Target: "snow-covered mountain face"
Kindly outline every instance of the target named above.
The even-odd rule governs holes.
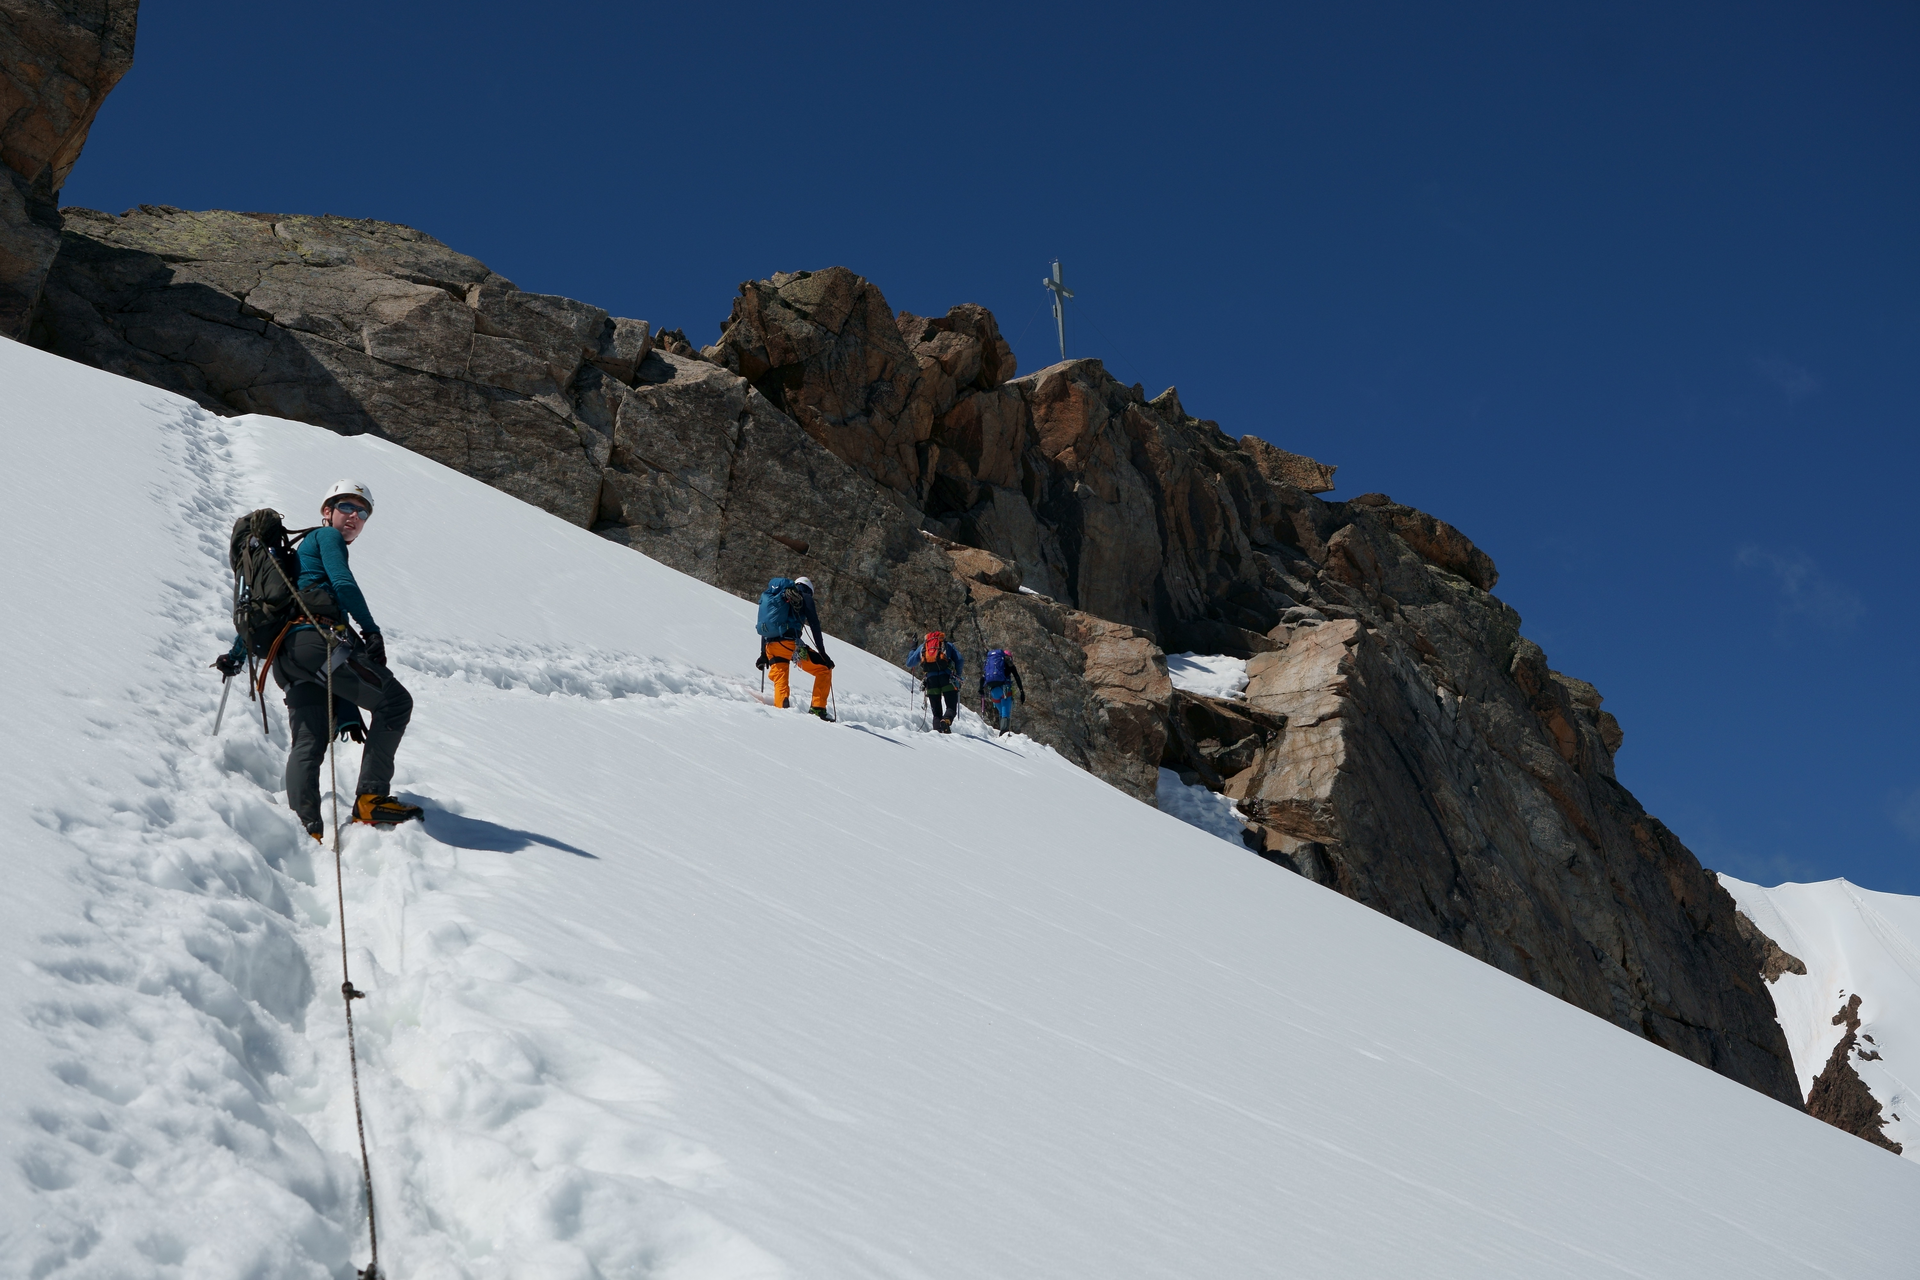
[[[1023,739],[927,734],[897,669],[838,646],[838,725],[772,709],[756,698],[751,606],[389,444],[265,418],[220,419],[178,398],[0,341],[0,426],[8,449],[0,579],[10,605],[0,950],[14,978],[0,994],[0,1272],[39,1277],[346,1277],[367,1253],[340,995],[334,868],[283,807],[284,709],[233,698],[214,737],[218,681],[205,664],[227,644],[226,534],[237,513],[270,504],[303,523],[334,479],[364,480],[379,500],[353,561],[416,706],[394,789],[427,808],[425,826],[345,832],[343,891],[383,1262],[394,1277],[559,1277],[1764,1276],[1899,1274],[1920,1251],[1920,1171],[1124,795]]]
[[[1900,1145],[1907,1159],[1920,1161],[1920,897],[1865,890],[1844,880],[1763,888],[1722,874],[1719,878],[1754,925],[1805,966],[1805,974],[1783,973],[1772,983],[1773,997],[1803,1091],[1810,1094],[1823,1073],[1843,1074],[1834,1053],[1853,1031],[1843,1059],[1879,1104],[1884,1139]]]

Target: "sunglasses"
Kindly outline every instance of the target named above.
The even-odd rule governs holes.
[[[371,512],[370,508],[351,501],[343,501],[333,504],[333,509],[347,516],[364,520],[370,516]]]

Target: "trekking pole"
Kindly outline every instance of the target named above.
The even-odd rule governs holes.
[[[222,686],[222,695],[220,699],[212,732],[212,736],[218,736],[224,710],[230,690],[231,676],[223,677]]]

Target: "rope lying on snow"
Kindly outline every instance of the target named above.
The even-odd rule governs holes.
[[[334,826],[332,843],[336,875],[337,916],[340,938],[343,981],[341,985],[348,1039],[353,1095],[365,1190],[371,1259],[366,1269],[355,1274],[362,1280],[380,1280],[374,1198],[357,1064],[357,1055],[351,1002],[366,995],[354,987],[350,977],[344,903],[344,878],[341,854],[336,755],[335,745],[338,735],[332,731],[333,703],[333,675],[332,650],[336,641],[329,633],[322,631],[328,642],[327,685],[327,722],[329,726],[328,760]]]
[[[279,573],[306,621],[326,642],[326,721],[328,728],[328,757],[334,827],[332,844],[336,874],[337,916],[340,936],[343,981],[341,987],[345,1011],[354,1102],[366,1198],[371,1259],[366,1269],[355,1273],[359,1280],[380,1280],[374,1198],[357,1064],[357,1055],[352,1014],[352,1000],[366,996],[351,983],[348,961],[344,903],[344,886],[340,839],[336,752],[337,735],[333,723],[333,650],[340,641],[313,617],[278,559],[269,552],[267,557]],[[266,709],[262,696],[263,722]]]

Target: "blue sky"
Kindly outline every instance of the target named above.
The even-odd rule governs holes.
[[[875,280],[896,308],[932,313],[966,300],[993,308],[1027,370],[1054,358],[1040,277],[1057,255],[1074,290],[1068,347],[1155,391],[1176,383],[1189,410],[1340,466],[1340,495],[1380,490],[1454,522],[1497,558],[1507,598],[1556,667],[1597,683],[1627,730],[1619,776],[1711,866],[1765,882],[1845,876],[1869,887],[1920,893],[1920,614],[1915,480],[1920,422],[1920,11],[1907,4],[1781,3],[1431,5],[1357,2],[1311,6],[732,6],[149,3],[133,70],[109,100],[62,200],[117,211],[139,202],[376,217],[418,226],[530,289],[578,297],[711,342],[740,280],[841,263]]]

